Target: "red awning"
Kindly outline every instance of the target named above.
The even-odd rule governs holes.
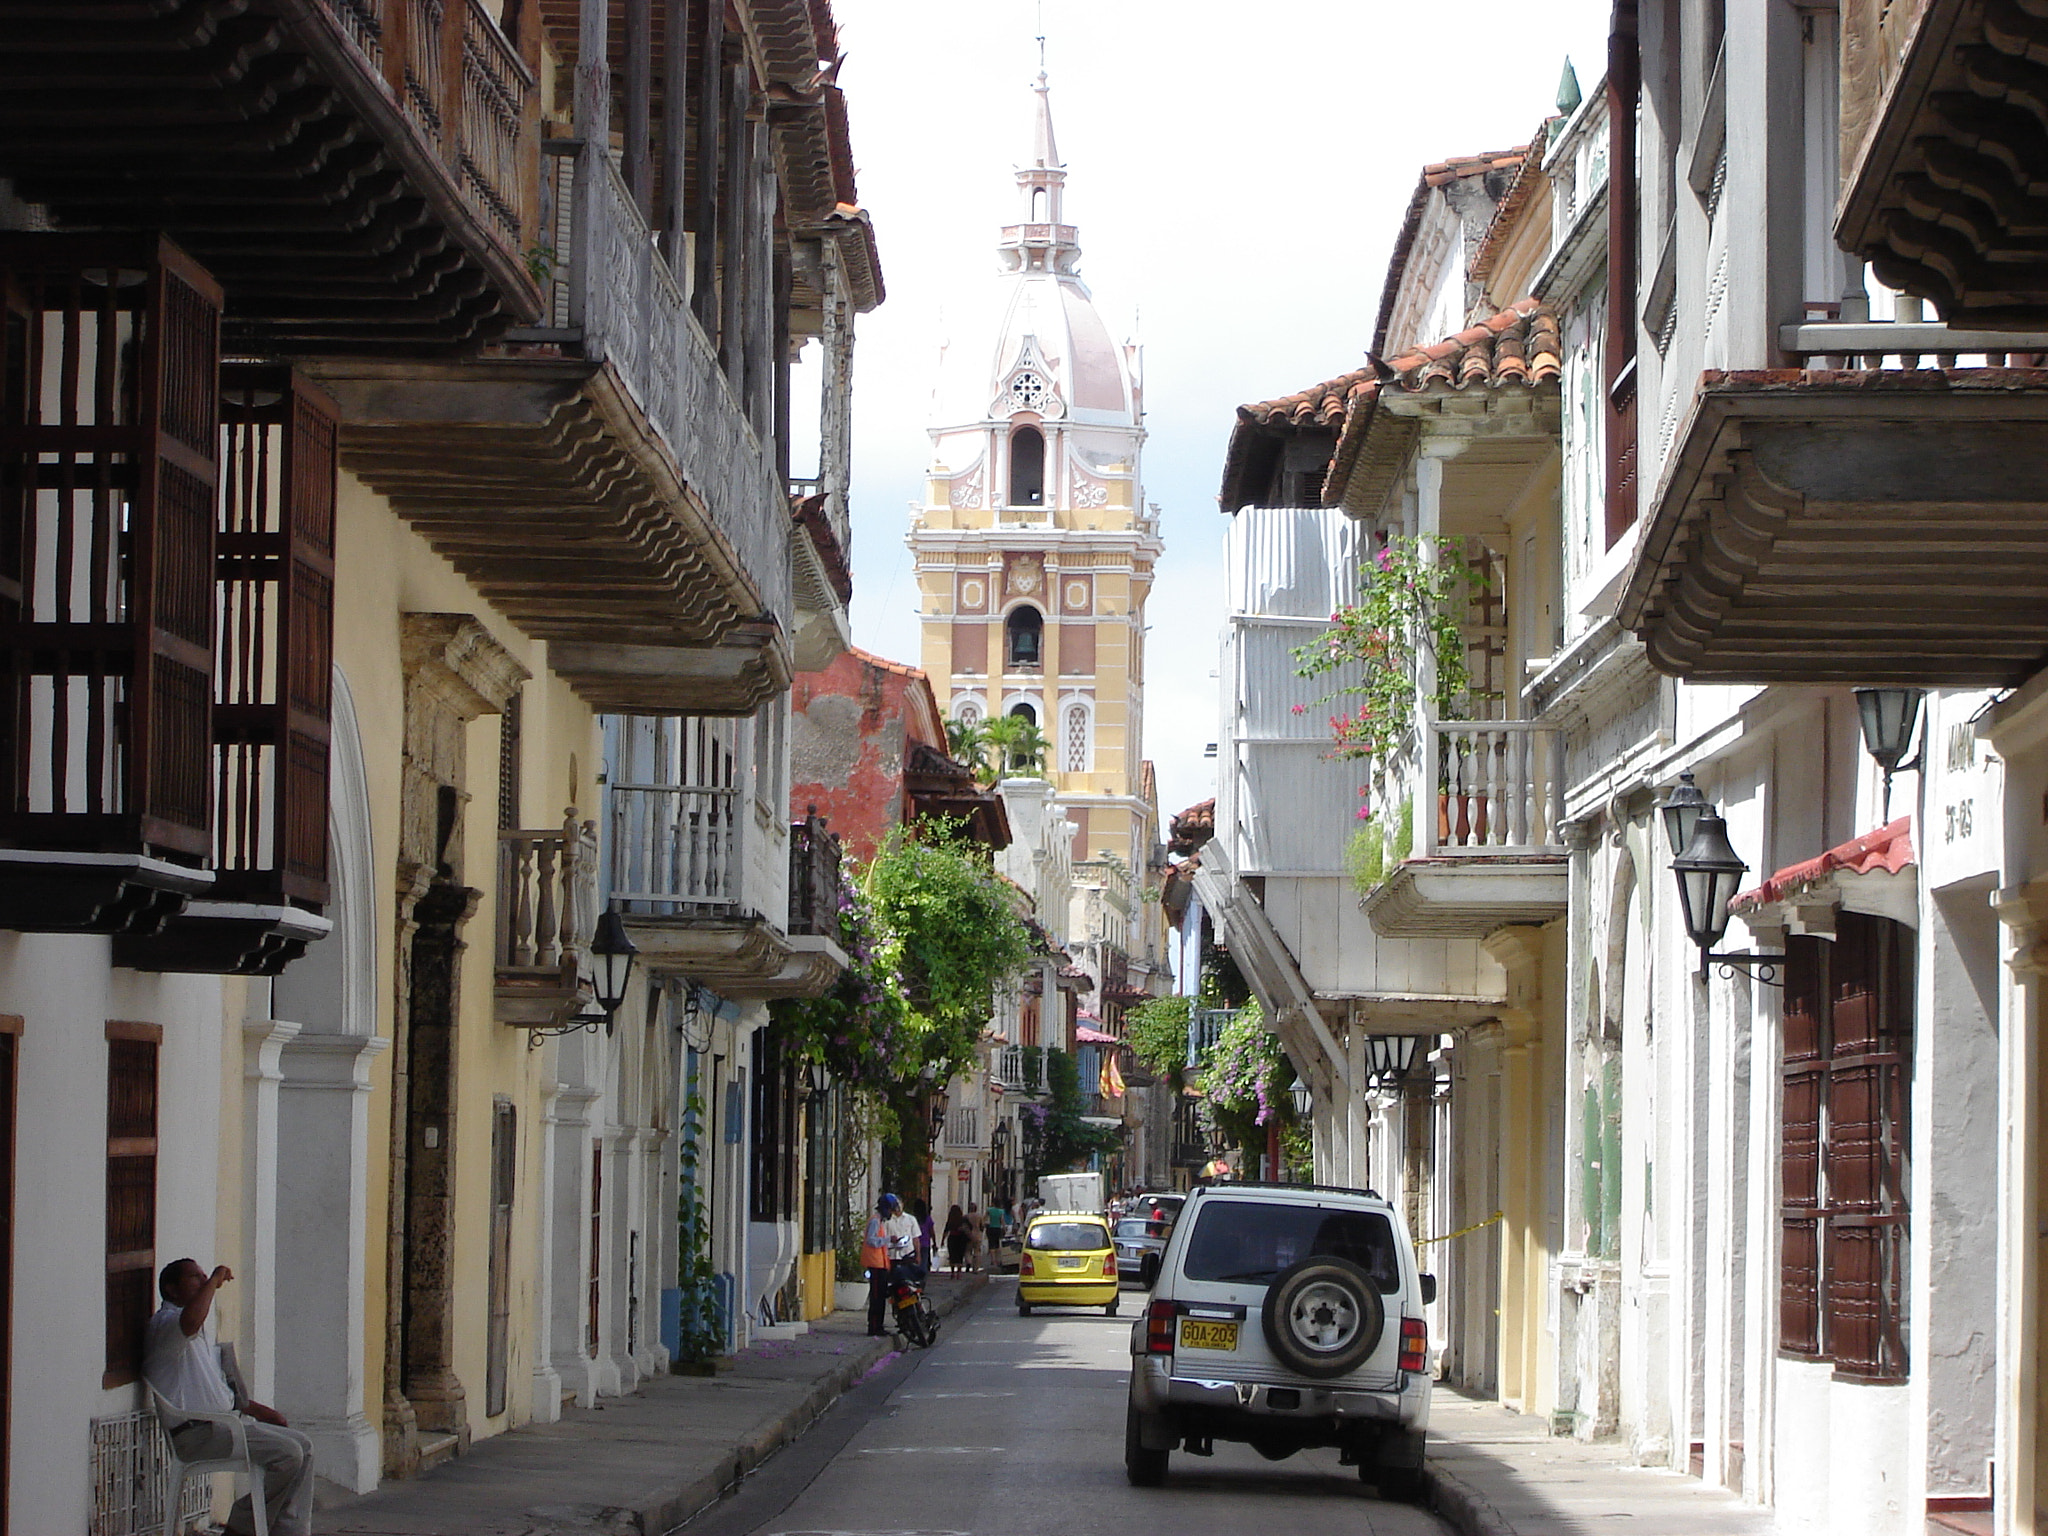
[[[1751,911],[1783,900],[1837,872],[1864,874],[1880,871],[1895,874],[1914,862],[1909,817],[1901,817],[1881,828],[1828,850],[1819,856],[1778,870],[1762,884],[1733,898],[1731,911]]]
[[[1077,1025],[1075,1035],[1077,1042],[1084,1043],[1118,1043],[1118,1037],[1086,1025]]]

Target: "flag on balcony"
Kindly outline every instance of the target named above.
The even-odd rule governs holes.
[[[1099,1094],[1108,1097],[1122,1097],[1126,1091],[1126,1086],[1118,1068],[1114,1051],[1104,1053],[1099,1083]]]

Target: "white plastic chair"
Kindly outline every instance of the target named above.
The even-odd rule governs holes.
[[[145,1377],[144,1382],[153,1409],[164,1432],[169,1458],[169,1471],[162,1536],[179,1536],[180,1511],[184,1488],[189,1480],[221,1472],[246,1476],[249,1489],[254,1536],[268,1536],[266,1492],[262,1473],[250,1457],[244,1421],[238,1411],[199,1411],[174,1408]],[[171,1431],[194,1422],[218,1425],[231,1435],[230,1455],[187,1462],[179,1459]],[[221,1345],[224,1372],[239,1396],[244,1396],[229,1345]]]

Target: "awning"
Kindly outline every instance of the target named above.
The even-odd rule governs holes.
[[[1077,1024],[1075,1036],[1078,1043],[1115,1044],[1120,1043],[1118,1037],[1083,1024]]]
[[[1910,833],[1910,817],[1901,817],[1881,828],[1828,850],[1815,858],[1781,868],[1759,886],[1736,896],[1729,905],[1735,913],[1751,912],[1792,898],[1837,873],[1866,874],[1880,872],[1894,875],[1915,862]]]

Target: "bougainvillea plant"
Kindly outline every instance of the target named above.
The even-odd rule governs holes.
[[[1223,1027],[1214,1046],[1204,1054],[1198,1082],[1204,1118],[1233,1145],[1242,1148],[1263,1148],[1267,1124],[1277,1118],[1284,1126],[1294,1119],[1290,1090],[1295,1075],[1277,1037],[1266,1028],[1257,999],[1247,1002]]]
[[[1164,1078],[1177,1093],[1185,1084],[1191,1000],[1184,996],[1167,996],[1153,999],[1127,1011],[1124,1016],[1124,1035],[1138,1063],[1147,1070]]]
[[[771,1014],[786,1043],[804,1060],[824,1062],[836,1081],[873,1094],[894,1089],[911,1031],[903,1008],[901,984],[892,964],[880,951],[873,916],[860,889],[845,885],[840,892],[837,941],[851,964],[835,985],[820,997],[778,999],[771,1004]]]
[[[1417,696],[1418,657],[1426,652],[1435,658],[1435,686],[1430,699],[1438,719],[1456,718],[1464,706],[1470,685],[1461,620],[1471,598],[1487,586],[1485,569],[1468,560],[1452,541],[1439,541],[1433,558],[1425,558],[1425,542],[1413,536],[1393,538],[1363,569],[1360,601],[1332,613],[1329,629],[1316,640],[1294,650],[1298,676],[1315,679],[1355,669],[1354,678],[1317,700],[1313,707],[1340,706],[1330,717],[1335,757],[1387,760],[1402,744],[1410,728]],[[1295,713],[1306,713],[1310,705],[1295,705]]]

